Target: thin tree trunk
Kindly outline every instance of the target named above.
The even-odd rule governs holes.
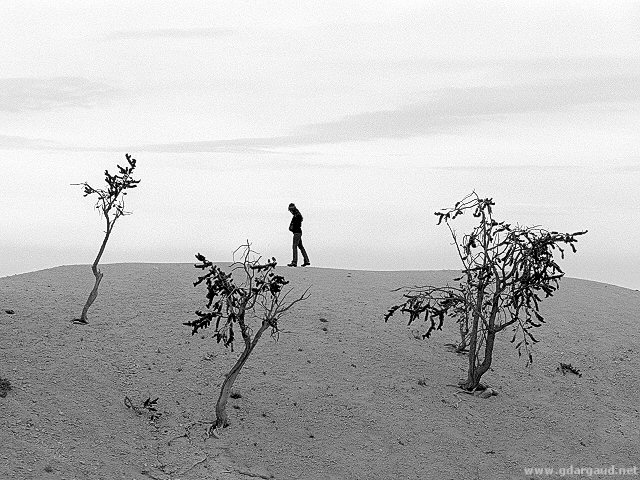
[[[93,270],[95,278],[95,283],[93,288],[83,308],[79,323],[88,324],[87,313],[90,307],[97,297],[99,285],[103,277],[103,273],[95,268]]]
[[[497,331],[495,328],[495,321],[498,310],[498,301],[499,295],[495,295],[493,305],[486,328],[487,332],[483,359],[482,363],[476,366],[474,361],[474,367],[473,371],[470,371],[466,382],[465,383],[464,388],[468,390],[476,390],[480,384],[480,379],[490,368],[492,361],[492,354],[494,346],[495,338]]]
[[[269,326],[268,322],[263,322],[260,328],[256,333],[252,341],[245,341],[245,348],[235,364],[226,376],[223,382],[218,400],[216,404],[216,427],[226,427],[229,423],[226,411],[226,407],[231,391],[233,385],[236,379],[258,341],[263,333]]]
[[[492,362],[492,354],[495,338],[495,332],[487,332],[487,336],[483,361],[480,365],[475,365],[475,359],[474,361],[473,368],[471,368],[471,361],[467,379],[461,386],[463,388],[470,391],[477,389],[480,384],[481,377],[489,370]]]
[[[484,295],[484,285],[480,284],[478,290],[476,297],[475,304],[476,307],[473,315],[471,329],[469,345],[468,366],[468,374],[467,379],[464,383],[460,384],[461,388],[468,390],[472,390],[477,387],[481,375],[477,374],[478,365],[476,365],[478,356],[477,347],[477,339],[482,306],[482,302]]]
[[[487,333],[487,338],[486,340],[484,357],[483,361],[479,368],[481,377],[490,368],[492,361],[492,355],[495,339],[495,333],[490,329]]]
[[[95,279],[94,286],[83,308],[80,319],[76,320],[77,323],[88,324],[87,314],[90,307],[97,297],[99,285],[103,277],[103,273],[98,268],[99,261],[104,252],[114,224],[107,222],[107,230],[103,241],[97,256],[92,265],[92,269]]]
[[[479,382],[479,378],[476,373],[477,369],[476,361],[477,359],[477,319],[474,319],[473,322],[469,346],[468,363],[468,372],[467,379],[464,383],[460,384],[461,388],[468,390],[473,390],[477,386],[477,382]]]
[[[498,310],[498,305],[499,295],[497,292],[494,297],[493,307],[489,317],[488,325],[486,326],[487,332],[484,355],[482,363],[478,367],[476,371],[476,378],[473,388],[477,388],[480,383],[481,378],[490,368],[492,361],[492,355],[495,341],[495,337],[498,330],[495,329],[495,321]]]

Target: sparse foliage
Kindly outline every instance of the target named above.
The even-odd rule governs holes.
[[[8,393],[12,390],[12,386],[9,380],[5,378],[0,377],[0,397],[6,397]]]
[[[106,222],[105,236],[98,253],[92,265],[92,269],[95,279],[94,287],[90,293],[79,319],[75,319],[74,323],[88,324],[87,312],[97,296],[99,285],[104,275],[98,268],[98,264],[104,252],[108,240],[116,222],[121,216],[131,214],[125,210],[124,198],[127,194],[127,190],[136,188],[141,180],[134,180],[132,176],[136,166],[136,159],[132,158],[130,154],[125,154],[128,166],[117,165],[118,173],[112,175],[105,169],[105,176],[106,188],[102,189],[94,188],[86,182],[80,184],[83,188],[84,196],[97,195],[95,207]]]
[[[288,298],[293,290],[284,288],[289,282],[282,276],[275,273],[276,263],[275,257],[263,264],[248,242],[234,251],[234,261],[228,273],[198,253],[196,257],[199,263],[195,264],[196,268],[205,271],[193,285],[197,286],[204,282],[206,289],[206,309],[196,311],[197,318],[183,324],[192,328],[192,335],[213,325],[215,329],[214,338],[220,343],[234,351],[234,343],[239,332],[243,348],[235,364],[225,376],[216,406],[216,428],[228,426],[226,406],[234,382],[264,332],[268,330],[273,338],[277,340],[279,333],[279,320],[297,303],[308,298],[308,289],[293,299]],[[251,327],[251,322],[256,322],[257,330]],[[235,283],[239,276],[239,283]]]
[[[572,366],[572,364],[568,364],[560,362],[560,366],[556,369],[559,371],[565,376],[567,371],[568,372],[572,373],[578,376],[578,377],[582,377],[580,370]]]
[[[495,335],[511,326],[513,332],[512,341],[520,355],[525,353],[528,364],[533,360],[531,346],[538,341],[531,331],[541,326],[545,321],[539,310],[541,299],[552,296],[559,286],[559,281],[564,275],[554,256],[557,251],[563,259],[566,244],[576,253],[577,237],[587,232],[561,233],[537,227],[524,227],[496,221],[493,217],[493,199],[481,198],[473,192],[452,207],[435,213],[439,225],[443,223],[449,228],[463,266],[461,276],[455,280],[459,285],[439,287],[427,286],[407,289],[404,303],[392,306],[384,317],[386,322],[397,311],[409,314],[409,325],[421,318],[429,325],[422,337],[427,339],[436,330],[441,330],[446,316],[455,319],[459,325],[461,340],[457,350],[469,349],[468,377],[460,386],[467,390],[481,389],[480,378],[491,366]],[[479,223],[460,239],[450,222],[470,210]]]
[[[161,415],[157,409],[157,403],[159,398],[151,399],[150,395],[141,405],[134,404],[128,396],[124,396],[124,403],[126,407],[132,409],[136,414],[141,415],[146,415],[153,421],[157,420]]]

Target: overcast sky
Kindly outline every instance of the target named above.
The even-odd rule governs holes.
[[[216,260],[228,261],[234,248],[249,238],[258,250],[287,264],[290,258],[287,203],[296,202],[305,217],[303,237],[313,265],[340,268],[387,269],[434,269],[459,267],[445,228],[436,226],[433,211],[452,205],[472,190],[496,200],[498,218],[563,231],[590,230],[580,241],[578,253],[565,261],[566,274],[640,289],[640,1],[505,1],[501,2],[411,1],[238,1],[228,2],[0,1],[0,168],[0,276],[66,264],[93,262],[104,225],[75,182],[102,183],[104,168],[114,169],[128,151],[139,160],[140,187],[127,198],[133,215],[120,220],[102,261],[191,261],[197,250]]]

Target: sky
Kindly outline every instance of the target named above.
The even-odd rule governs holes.
[[[192,262],[197,251],[216,261],[230,261],[235,248],[249,240],[255,250],[284,264],[291,260],[288,204],[295,201],[304,216],[303,240],[313,266],[373,270],[427,270],[460,268],[447,228],[438,225],[433,212],[452,205],[472,191],[495,200],[498,220],[568,232],[590,230],[578,243],[578,253],[560,261],[567,275],[640,290],[640,1],[309,1],[33,1],[0,0],[0,171],[0,276],[71,264],[91,264],[104,234],[103,221],[77,183],[103,184],[105,168],[113,172],[129,152],[138,160],[139,187],[126,197],[131,215],[119,219],[101,262]]]

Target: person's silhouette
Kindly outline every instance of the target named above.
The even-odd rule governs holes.
[[[306,266],[310,265],[309,259],[302,242],[302,231],[301,227],[303,219],[302,215],[295,205],[294,203],[290,203],[288,209],[293,216],[288,229],[293,233],[293,257],[292,262],[287,266],[293,267],[297,267],[298,255],[298,248],[299,248],[304,260],[302,266]]]

